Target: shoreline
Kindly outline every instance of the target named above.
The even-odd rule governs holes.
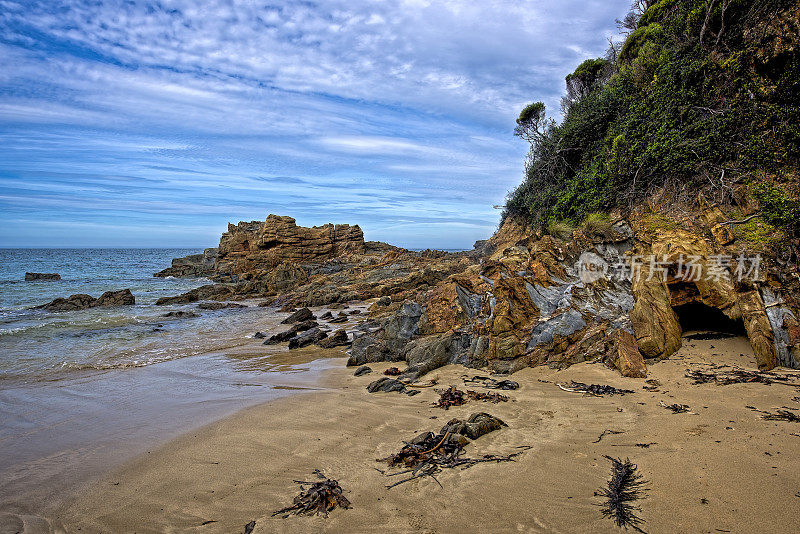
[[[581,363],[560,371],[544,367],[526,368],[512,375],[523,387],[506,393],[516,400],[498,404],[472,402],[446,411],[430,406],[437,396],[431,388],[412,398],[394,393],[368,394],[364,388],[392,364],[369,364],[375,372],[358,378],[343,363],[324,373],[319,384],[327,389],[258,404],[186,434],[127,463],[62,503],[52,517],[69,532],[130,531],[244,532],[244,525],[255,519],[257,532],[357,531],[426,532],[473,531],[478,524],[496,531],[569,532],[610,532],[616,527],[600,513],[594,491],[605,485],[611,465],[603,456],[630,457],[650,483],[647,498],[640,502],[647,532],[688,531],[781,532],[794,522],[800,507],[798,497],[800,459],[791,454],[800,444],[792,423],[764,421],[745,406],[769,409],[792,402],[798,389],[776,384],[691,385],[682,373],[689,366],[725,363],[753,368],[753,352],[745,338],[687,343],[674,357],[651,366],[651,377],[663,383],[658,392],[642,391],[643,381],[623,378],[600,364]],[[468,444],[467,455],[506,454],[521,445],[532,446],[513,463],[477,465],[467,470],[447,469],[437,476],[442,488],[430,479],[415,480],[389,490],[377,459],[391,454],[420,431],[437,430],[450,419],[482,411],[501,417],[509,426]],[[291,503],[299,488],[291,480],[309,480],[315,468],[340,482],[353,509],[333,511],[329,517],[270,518],[272,512]],[[634,389],[637,393],[619,397],[588,397],[559,390],[554,384],[572,379]],[[466,390],[459,377],[482,372],[451,364],[429,374],[443,387],[453,383]],[[696,414],[674,414],[658,405],[659,400],[689,404]],[[607,428],[622,432],[594,440]]]

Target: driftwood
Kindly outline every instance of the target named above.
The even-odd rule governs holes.
[[[637,466],[628,459],[623,460],[607,456],[603,456],[612,462],[611,478],[607,481],[607,486],[595,492],[595,496],[604,497],[604,502],[600,505],[602,513],[605,517],[609,517],[619,526],[627,529],[629,527],[639,532],[644,532],[640,526],[644,521],[638,514],[641,510],[633,502],[644,497],[647,482],[643,478],[641,474],[637,472]]]
[[[581,382],[572,381],[566,386],[559,383],[555,384],[561,389],[570,392],[577,392],[595,396],[614,395],[623,395],[635,392],[632,390],[615,388],[615,387],[607,385],[593,384],[589,385]]]
[[[328,513],[338,507],[347,509],[351,507],[349,500],[344,495],[338,481],[327,478],[317,470],[316,472],[323,480],[315,482],[299,481],[293,481],[301,486],[301,492],[295,497],[292,505],[274,512],[272,516],[283,514],[287,518],[290,514],[301,515],[310,515],[323,514],[326,518]],[[311,486],[307,490],[303,487],[307,485]]]
[[[746,407],[763,415],[760,417],[765,420],[771,420],[793,422],[800,422],[800,416],[787,409],[779,409],[774,413],[767,411],[760,410],[752,406],[746,406]]]
[[[735,367],[728,370],[721,370],[717,372],[710,370],[705,371],[697,369],[693,370],[687,369],[685,376],[693,380],[693,384],[714,383],[718,385],[727,385],[739,383],[762,383],[768,385],[774,383],[782,383],[800,388],[800,384],[797,384],[789,382],[790,378],[795,379],[794,375],[784,375],[772,372],[747,370],[741,368]]]

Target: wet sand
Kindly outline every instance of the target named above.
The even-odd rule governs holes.
[[[544,368],[527,368],[512,376],[523,387],[509,394],[515,401],[497,404],[471,402],[447,411],[431,406],[437,395],[431,388],[414,397],[393,393],[368,394],[364,387],[390,364],[373,364],[374,373],[357,378],[343,365],[326,374],[324,391],[297,395],[250,408],[184,436],[135,459],[66,502],[53,515],[53,524],[70,532],[243,532],[246,523],[256,520],[256,532],[613,532],[619,529],[601,515],[594,492],[605,484],[611,470],[606,455],[631,459],[650,483],[646,498],[640,502],[647,532],[796,532],[800,510],[800,423],[763,420],[746,405],[769,411],[782,406],[800,408],[798,388],[778,384],[692,385],[684,375],[685,369],[724,363],[754,368],[754,358],[746,338],[705,341],[686,341],[679,354],[650,367],[650,376],[663,384],[656,393],[643,390],[644,380],[626,379],[599,364],[580,364],[561,371]],[[394,481],[378,472],[376,458],[385,457],[421,431],[437,430],[452,417],[465,417],[481,410],[497,415],[510,425],[468,444],[468,455],[507,454],[520,445],[533,446],[513,463],[480,464],[466,470],[448,469],[436,476],[443,487],[427,477],[388,490],[385,485]],[[271,517],[271,512],[291,503],[299,488],[291,480],[311,480],[314,468],[339,481],[354,508],[334,511],[329,517]],[[636,394],[600,398],[562,391],[554,383],[573,380],[634,389]],[[461,383],[461,376],[479,373],[457,365],[432,372],[442,386]],[[695,413],[674,414],[658,404],[687,403]],[[621,431],[596,441],[604,430]],[[635,444],[652,443],[646,449]]]

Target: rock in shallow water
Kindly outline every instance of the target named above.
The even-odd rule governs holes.
[[[49,303],[35,307],[38,309],[44,309],[50,311],[73,311],[86,309],[96,307],[104,307],[135,304],[135,299],[129,288],[117,291],[109,291],[104,293],[98,298],[94,298],[86,294],[76,294],[66,298],[58,298]]]
[[[289,349],[294,349],[303,347],[320,341],[328,337],[327,333],[316,327],[294,337],[289,340]]]
[[[61,276],[57,273],[38,273],[26,272],[24,279],[26,281],[56,281],[61,280]]]
[[[227,302],[204,302],[197,305],[199,309],[208,310],[215,310],[237,308],[243,308],[248,307],[239,303]]]
[[[345,346],[349,344],[349,339],[347,333],[344,329],[339,329],[335,333],[329,337],[320,341],[319,346],[323,348],[331,348],[341,346]]]

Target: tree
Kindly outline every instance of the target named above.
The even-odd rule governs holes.
[[[513,134],[527,141],[532,144],[543,138],[549,124],[546,118],[544,102],[535,102],[525,106],[516,121],[517,125]]]

